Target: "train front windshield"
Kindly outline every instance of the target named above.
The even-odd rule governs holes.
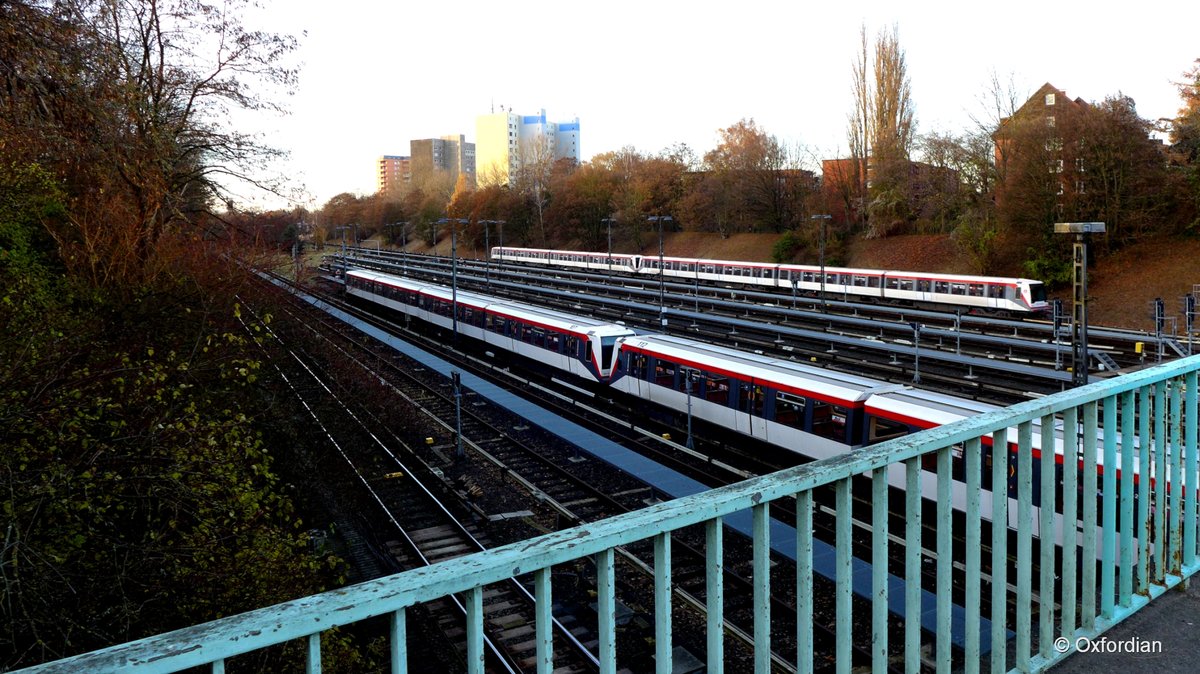
[[[605,371],[609,371],[614,364],[613,361],[617,337],[601,337],[601,356],[600,367]]]
[[[1035,305],[1046,302],[1047,300],[1045,285],[1039,282],[1029,284],[1031,304]]]

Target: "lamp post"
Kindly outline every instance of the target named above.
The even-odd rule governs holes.
[[[1088,235],[1095,233],[1106,233],[1106,226],[1104,222],[1067,222],[1054,224],[1054,231],[1058,234],[1073,234],[1075,238],[1073,249],[1073,339],[1072,362],[1072,382],[1076,385],[1084,385],[1088,383],[1087,317],[1087,253]]]
[[[339,226],[335,228],[334,232],[340,231],[342,235],[342,250],[341,259],[343,267],[343,281],[347,270],[346,249],[346,238],[345,233],[349,226]]]
[[[483,220],[479,222],[485,225],[485,278],[486,286],[490,289],[490,228],[491,220]]]
[[[606,265],[611,275],[612,269],[612,225],[614,220],[611,216],[607,218],[602,218],[601,222],[607,226],[607,240],[608,246],[607,250]]]
[[[438,224],[449,224],[451,232],[452,258],[452,330],[454,343],[457,343],[458,337],[457,294],[457,242],[456,235],[457,225],[464,224],[468,224],[470,220],[462,219],[449,219],[444,218],[437,220]]]
[[[667,323],[665,316],[665,287],[664,283],[665,279],[664,266],[664,247],[663,228],[664,222],[673,222],[672,216],[648,216],[647,220],[657,224],[658,228],[659,250],[659,262],[658,266],[659,286],[659,310],[660,326],[665,328]]]
[[[810,219],[820,221],[819,234],[819,255],[820,277],[820,290],[822,307],[822,311],[827,311],[825,295],[826,276],[825,269],[825,253],[826,223],[830,220],[832,216],[828,214],[813,214]]]
[[[402,265],[406,274],[407,271],[407,259],[408,255],[407,250],[407,229],[409,228],[410,222],[406,221],[401,223],[402,243]]]

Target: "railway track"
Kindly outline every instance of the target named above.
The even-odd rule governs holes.
[[[323,377],[307,353],[284,343],[277,331],[263,321],[258,326],[278,342],[291,362],[274,364],[322,433],[340,455],[360,490],[364,488],[390,525],[394,537],[384,544],[391,560],[401,568],[411,568],[477,552],[488,547],[487,534],[462,522],[471,515],[436,495],[435,490],[427,486],[419,475],[430,473],[427,466],[406,463],[392,447],[403,442],[394,435],[386,440],[377,419],[354,412],[335,392],[337,385]],[[489,586],[482,603],[486,662],[493,671],[521,672],[532,670],[536,663],[536,640],[530,638],[534,623],[535,607],[532,595],[521,582],[514,580]],[[554,658],[561,672],[570,673],[595,671],[599,664],[583,640],[590,639],[585,630],[555,619]],[[451,597],[420,607],[428,618],[442,625],[455,650],[465,658],[471,655],[463,626],[467,609],[463,598]],[[362,556],[362,534],[352,534],[347,540],[348,548]],[[318,409],[328,412],[331,407],[344,413],[340,418],[329,420],[316,413]],[[324,392],[329,400],[317,402],[313,392]]]

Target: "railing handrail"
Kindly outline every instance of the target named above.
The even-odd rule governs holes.
[[[1050,415],[1200,370],[1198,355],[965,419],[854,451],[697,494],[651,505],[644,509],[394,575],[232,616],[23,670],[27,674],[52,674],[82,671],[109,671],[136,665],[138,672],[171,672],[242,654],[418,604],[570,561],[745,510],[760,503],[794,495]]]

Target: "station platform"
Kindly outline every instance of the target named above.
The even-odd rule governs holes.
[[[583,452],[609,464],[650,485],[660,493],[672,499],[707,491],[707,486],[565,419],[531,402],[476,376],[463,372],[461,378],[462,384],[480,396],[542,428],[566,442],[576,445]],[[318,299],[287,288],[301,299],[448,378],[456,368],[446,361],[358,319]],[[794,561],[796,550],[795,528],[772,518],[770,522],[770,545],[774,552]],[[813,573],[832,580],[835,576],[835,550],[833,546],[813,538]],[[871,601],[873,594],[871,564],[852,556],[852,593]],[[902,619],[905,613],[905,580],[890,573],[888,579],[888,602],[890,612]],[[922,590],[920,622],[924,630],[935,634],[937,630],[936,594]],[[951,621],[951,641],[957,647],[963,647],[965,640],[965,611],[960,605],[953,605]],[[752,537],[752,513],[748,510],[724,518],[726,526],[748,537]],[[990,620],[980,619],[980,648],[982,653],[989,653],[991,645]]]

